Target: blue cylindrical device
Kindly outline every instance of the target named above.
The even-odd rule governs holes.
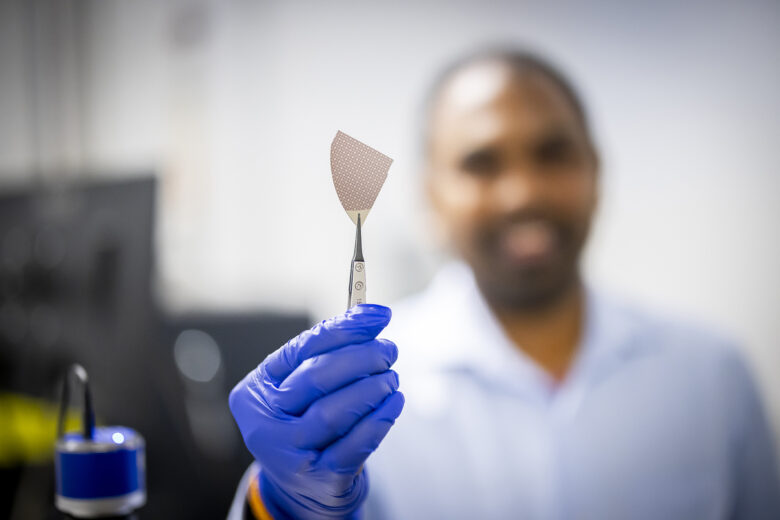
[[[56,473],[56,492],[55,503],[58,510],[78,518],[127,515],[144,505],[146,500],[145,481],[145,446],[143,438],[134,430],[119,426],[95,427],[92,439],[85,439],[81,433],[68,433],[58,440],[56,447],[55,463]]]
[[[95,427],[90,394],[86,371],[80,365],[74,365],[64,379],[58,438],[55,449],[56,492],[55,503],[58,510],[72,517],[79,518],[120,517],[129,515],[144,505],[146,500],[145,475],[145,445],[143,437],[132,429],[120,426]],[[69,383],[74,378],[81,384],[83,391],[83,406],[82,431],[63,433],[69,398]]]

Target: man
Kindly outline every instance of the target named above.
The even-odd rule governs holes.
[[[598,159],[579,98],[559,73],[540,59],[520,52],[488,52],[467,58],[449,69],[436,85],[430,102],[427,137],[427,190],[441,228],[460,261],[444,267],[426,291],[394,307],[392,323],[387,307],[363,305],[301,334],[269,357],[231,393],[231,408],[247,444],[257,461],[242,483],[230,517],[286,518],[479,519],[527,518],[532,519],[743,519],[780,518],[778,474],[770,434],[752,379],[736,350],[705,332],[624,306],[583,285],[578,263],[597,201]],[[397,371],[402,375],[407,404],[400,421],[384,439],[405,403],[392,365],[401,350]],[[383,335],[393,340],[374,339],[389,324]]]

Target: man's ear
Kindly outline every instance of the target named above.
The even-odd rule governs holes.
[[[594,212],[597,210],[600,202],[601,186],[601,161],[599,153],[592,143],[590,146],[590,152],[592,168],[593,182],[594,183],[593,194],[592,208]]]

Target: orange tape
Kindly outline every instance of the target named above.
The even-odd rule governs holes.
[[[257,520],[274,520],[264,505],[260,494],[258,473],[257,472],[251,477],[248,493],[248,499],[251,511]]]

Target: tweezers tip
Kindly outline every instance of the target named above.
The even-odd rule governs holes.
[[[359,212],[357,215],[356,233],[355,244],[354,261],[364,261],[362,250],[362,244],[361,221],[361,215]]]

